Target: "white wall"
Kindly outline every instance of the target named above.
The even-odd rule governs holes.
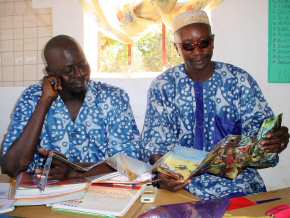
[[[53,24],[53,35],[64,34],[69,35],[76,39],[81,45],[82,46],[84,46],[84,24],[83,11],[81,7],[80,0],[52,0],[52,4]]]
[[[215,52],[214,59],[232,63],[241,67],[251,73],[258,82],[273,110],[277,113],[283,112],[284,125],[290,127],[290,104],[288,100],[290,91],[290,84],[269,84],[267,81],[267,59],[268,55],[267,51],[268,35],[268,1],[254,0],[232,0],[226,1],[218,8],[212,12],[212,24],[215,35]],[[290,162],[289,158],[290,154],[290,147],[280,155],[280,163],[274,168],[269,168],[261,171],[268,188],[273,189],[280,187],[290,186],[290,175],[289,168]]]
[[[11,114],[15,104],[20,95],[24,88],[25,87],[0,87],[0,97],[1,101],[0,114],[1,114],[0,119],[0,144],[2,141],[3,137],[6,132],[8,126],[10,122],[10,114]]]
[[[32,0],[32,8],[52,8],[53,20],[53,36],[63,34],[69,35],[76,39],[83,47],[84,43],[84,20],[83,11],[81,5],[80,0]]]

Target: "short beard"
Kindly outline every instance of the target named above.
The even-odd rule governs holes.
[[[77,98],[84,98],[84,96],[85,96],[87,91],[87,87],[83,88],[85,89],[79,90],[70,90],[71,96]]]
[[[204,69],[208,68],[209,64],[210,66],[212,62],[211,60],[211,56],[213,55],[209,55],[205,57],[209,59],[209,62],[205,65],[200,68],[195,66],[197,65],[193,62],[195,61],[189,60],[185,62],[185,63],[187,70],[195,70],[193,71],[202,70],[206,70]]]

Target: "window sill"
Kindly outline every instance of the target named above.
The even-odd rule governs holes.
[[[111,78],[128,79],[132,79],[149,78],[154,78],[161,74],[163,72],[143,72],[137,73],[129,72],[117,73],[119,72],[109,73],[103,73],[99,72],[97,73],[92,73],[91,76],[93,79],[98,78]]]

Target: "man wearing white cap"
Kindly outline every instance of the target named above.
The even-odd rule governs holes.
[[[175,44],[177,51],[183,59],[184,63],[167,70],[152,82],[148,95],[148,104],[142,136],[145,152],[144,160],[155,160],[168,151],[175,145],[185,146],[207,151],[211,150],[216,143],[228,134],[239,134],[250,136],[255,136],[264,119],[272,117],[273,113],[255,80],[245,71],[233,65],[211,60],[214,46],[214,39],[207,14],[203,11],[191,11],[178,15],[174,20],[173,27]],[[265,186],[262,179],[255,168],[246,168],[236,179],[232,180],[212,175],[206,173],[192,178],[185,183],[171,178],[163,174],[159,174],[161,181],[159,187],[174,191],[184,188],[203,199],[210,199],[235,196],[265,191]],[[281,127],[270,134],[262,143],[266,152],[276,153],[272,159],[266,161],[268,166],[275,166],[278,161],[278,153],[285,149],[289,141],[288,127]]]

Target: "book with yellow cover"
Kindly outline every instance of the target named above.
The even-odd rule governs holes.
[[[180,146],[175,146],[172,150],[167,153],[160,159],[155,163],[155,166],[159,172],[166,174],[177,179],[185,181],[190,177],[196,174],[203,172],[206,168],[208,161],[204,161],[207,159],[208,152],[196,149]]]

